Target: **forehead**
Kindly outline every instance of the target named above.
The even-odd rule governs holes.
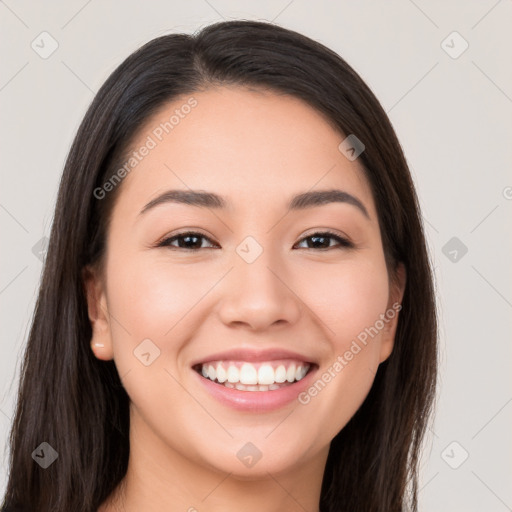
[[[268,209],[282,204],[292,195],[316,189],[338,188],[356,196],[364,202],[370,214],[375,213],[369,185],[358,162],[348,160],[337,148],[346,136],[334,129],[323,115],[298,98],[266,91],[231,86],[215,88],[183,96],[164,106],[141,128],[130,148],[127,159],[134,151],[139,153],[137,162],[123,180],[121,192],[116,209],[122,209],[124,215],[132,215],[131,209],[140,211],[149,200],[169,189],[200,189],[217,193],[228,198],[228,207],[235,210],[245,206]],[[140,151],[144,146],[151,149]]]

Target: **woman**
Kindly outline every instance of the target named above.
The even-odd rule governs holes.
[[[417,510],[418,468],[421,445],[435,394],[437,339],[434,291],[417,198],[405,159],[387,116],[370,90],[344,60],[322,45],[295,32],[264,22],[232,21],[208,26],[196,35],[173,34],[154,39],[126,59],[106,81],[87,112],[70,151],[62,177],[39,296],[24,359],[16,413],[11,435],[10,472],[4,510],[70,511],[251,510],[388,511]]]

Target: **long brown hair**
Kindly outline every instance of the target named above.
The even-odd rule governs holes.
[[[194,35],[173,34],[155,38],[132,54],[111,74],[90,105],[71,147],[62,175],[43,275],[22,365],[17,406],[10,436],[10,472],[3,506],[17,506],[29,512],[94,512],[112,492],[126,474],[129,452],[129,401],[113,361],[98,361],[90,349],[91,331],[81,271],[88,264],[101,262],[104,255],[106,230],[118,189],[99,201],[93,192],[112,176],[138,129],[160,108],[177,97],[210,87],[229,84],[257,87],[300,98],[325,115],[334,128],[346,135],[354,133],[366,148],[359,157],[376,203],[386,260],[391,277],[399,261],[405,265],[407,279],[393,352],[379,367],[373,386],[361,407],[331,443],[322,486],[320,507],[323,512],[360,511],[364,512],[417,510],[419,455],[435,397],[437,362],[437,324],[433,280],[416,193],[404,155],[387,115],[365,83],[341,57],[323,45],[293,31],[269,23],[250,21],[227,21],[208,26]],[[30,456],[43,441],[58,451],[58,460],[45,470]]]

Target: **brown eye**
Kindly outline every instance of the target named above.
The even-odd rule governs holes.
[[[351,248],[354,246],[351,242],[344,238],[331,232],[319,232],[309,236],[302,239],[301,242],[306,241],[310,241],[307,245],[306,249],[317,249],[342,248]],[[337,245],[332,245],[329,243],[333,240],[337,241]]]
[[[160,247],[169,247],[175,249],[195,250],[208,247],[203,247],[202,242],[205,240],[211,243],[211,240],[207,237],[199,233],[193,232],[185,232],[165,239],[157,245]],[[177,241],[177,245],[173,244]]]

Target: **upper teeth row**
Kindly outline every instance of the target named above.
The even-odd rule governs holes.
[[[270,385],[276,383],[292,382],[301,380],[306,374],[310,365],[306,364],[297,365],[293,363],[286,367],[282,364],[275,369],[268,363],[261,364],[258,369],[250,363],[244,362],[239,369],[234,363],[228,365],[221,363],[206,363],[201,365],[201,372],[204,377],[213,381],[216,380],[221,383],[227,382],[232,383],[239,383],[249,385],[253,385],[257,384],[264,385]]]

